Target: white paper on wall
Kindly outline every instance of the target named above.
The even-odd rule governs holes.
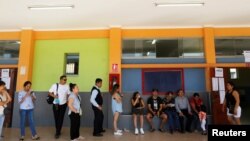
[[[1,72],[1,77],[9,77],[9,69],[2,69]]]
[[[3,77],[0,79],[6,83],[5,87],[6,85],[6,89],[10,89],[10,79],[11,81],[10,77]]]
[[[223,104],[225,97],[225,91],[219,91],[220,99],[220,104]]]
[[[215,77],[223,77],[223,68],[215,68]]]
[[[213,77],[212,80],[212,90],[214,91],[218,91],[219,89],[218,84],[219,86],[218,82],[218,78]]]
[[[225,89],[224,78],[219,78],[219,90],[221,91],[225,91]]]

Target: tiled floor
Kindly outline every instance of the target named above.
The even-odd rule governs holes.
[[[207,141],[207,136],[202,135],[199,133],[184,133],[186,134],[175,133],[172,135],[167,132],[163,133],[156,131],[152,133],[150,132],[145,132],[145,135],[134,135],[132,131],[128,132],[125,132],[123,136],[114,136],[112,130],[107,130],[103,137],[93,137],[92,134],[92,129],[90,128],[81,128],[81,132],[80,130],[81,135],[85,137],[85,141]],[[63,128],[61,137],[58,140],[54,139],[54,128],[52,127],[38,127],[37,130],[38,133],[41,138],[40,140],[43,141],[70,141],[69,130],[69,128]],[[4,136],[3,141],[17,141],[19,140],[20,132],[18,128],[6,128],[8,129],[4,129]],[[29,128],[26,128],[26,133],[25,141],[31,141],[31,136]]]

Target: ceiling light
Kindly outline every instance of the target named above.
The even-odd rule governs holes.
[[[28,9],[33,10],[46,10],[61,9],[73,9],[74,7],[74,5],[34,5],[32,6],[28,6]]]
[[[154,3],[156,7],[160,7],[175,6],[203,6],[206,4],[203,2],[197,2],[183,3],[172,3],[168,2],[170,3]]]

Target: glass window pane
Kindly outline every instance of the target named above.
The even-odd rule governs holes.
[[[143,43],[143,55],[144,57],[155,58],[156,54],[155,53],[156,44],[157,40],[155,39],[151,40],[144,40]]]
[[[65,70],[67,75],[76,75],[78,74],[79,64],[79,54],[66,54],[66,63]]]
[[[123,57],[135,57],[135,40],[123,40],[122,56]]]
[[[19,54],[20,41],[0,41],[0,59],[4,59],[6,60],[10,59],[14,59],[18,60]]]
[[[203,43],[201,38],[184,38],[182,39],[183,41],[183,56],[186,57],[202,57],[204,56],[203,49]]]
[[[179,57],[178,44],[178,40],[176,39],[172,39],[168,40],[159,40],[156,44],[156,57]]]
[[[234,47],[234,40],[232,39],[216,39],[215,42],[216,56],[234,56],[236,55]]]
[[[235,47],[236,55],[242,55],[244,50],[250,50],[250,39],[235,39]]]

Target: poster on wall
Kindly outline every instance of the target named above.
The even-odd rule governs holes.
[[[220,104],[223,104],[225,97],[225,91],[219,91],[220,99]]]
[[[1,75],[2,79],[4,77],[9,77],[9,69],[2,69],[1,71]]]
[[[10,89],[10,79],[11,81],[10,77],[2,77],[1,80],[5,82],[6,89]]]
[[[224,78],[219,78],[219,90],[221,91],[225,91],[225,89]]]
[[[214,91],[218,91],[219,89],[219,87],[217,86],[219,86],[218,82],[218,78],[213,77],[212,80],[212,90]]]
[[[215,68],[215,77],[223,77],[223,68]]]

